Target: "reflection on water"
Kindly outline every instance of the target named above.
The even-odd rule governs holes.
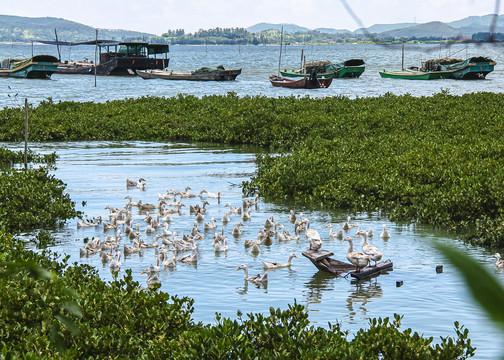
[[[105,206],[124,207],[126,195],[131,195],[132,199],[155,203],[159,193],[166,193],[168,188],[182,190],[189,186],[195,194],[202,189],[212,192],[222,191],[222,201],[212,199],[207,207],[206,221],[212,217],[217,220],[219,232],[223,226],[228,239],[229,250],[224,254],[215,252],[211,244],[213,232],[203,233],[204,239],[198,241],[198,265],[178,264],[172,269],[163,269],[160,273],[161,291],[194,299],[194,319],[206,323],[214,323],[216,312],[225,317],[236,318],[237,311],[268,314],[270,307],[285,309],[296,300],[308,308],[310,321],[318,326],[327,326],[328,322],[340,322],[343,329],[353,332],[367,325],[369,318],[404,315],[403,324],[426,336],[453,336],[453,322],[458,321],[469,329],[473,345],[478,347],[478,358],[498,358],[503,345],[498,331],[472,301],[456,272],[432,246],[434,240],[444,243],[454,243],[490,269],[496,267],[493,253],[454,241],[445,232],[412,224],[393,224],[379,214],[354,214],[322,208],[308,208],[286,202],[268,203],[259,198],[259,206],[241,229],[245,232],[238,238],[233,237],[231,231],[241,219],[238,215],[230,215],[230,222],[224,226],[220,220],[228,209],[225,204],[229,202],[235,207],[242,204],[241,188],[235,185],[248,180],[255,170],[254,154],[245,150],[212,145],[201,146],[144,142],[94,142],[90,143],[66,143],[32,144],[31,149],[43,153],[56,152],[59,157],[54,175],[63,181],[78,210],[84,211],[88,219],[96,216],[109,217]],[[333,252],[335,259],[344,260],[348,248],[347,244],[331,239],[323,227],[331,222],[338,230],[349,215],[365,229],[372,228],[377,235],[385,222],[391,237],[387,242],[375,235],[372,243],[383,252],[383,258],[393,260],[394,271],[360,282],[319,271],[309,260],[299,254],[310,246],[302,234],[298,240],[281,242],[273,235],[271,245],[259,245],[260,251],[254,254],[245,245],[246,241],[256,241],[259,230],[264,229],[265,220],[274,215],[275,220],[294,233],[289,218],[291,210],[310,219],[310,228],[317,229],[322,236],[323,249]],[[79,248],[84,246],[85,239],[106,237],[102,228],[77,229],[74,219],[53,234],[60,243],[52,249],[70,256],[69,262],[93,265],[105,281],[113,280],[114,275],[98,255],[79,257]],[[122,277],[127,269],[131,269],[133,279],[145,287],[146,277],[139,273],[155,263],[156,249],[144,249],[138,254],[126,255],[118,277]],[[268,283],[264,287],[243,281],[243,273],[235,270],[241,264],[246,264],[251,274],[264,272],[261,260],[285,262],[291,252],[297,254],[290,267],[268,272]],[[201,198],[183,200],[187,207],[171,218],[170,229],[182,235],[189,233],[196,219],[188,211],[189,205],[201,204]],[[132,213],[135,223],[139,223],[145,242],[152,242],[153,236],[145,236],[145,213],[134,209]],[[148,185],[145,191],[125,187],[125,178],[135,179],[146,178]],[[436,275],[435,266],[444,263],[444,272]],[[21,150],[23,144],[6,144],[10,149]],[[397,280],[404,281],[404,286],[396,288]],[[347,233],[355,238],[354,228]],[[504,273],[498,270],[497,274],[502,280]],[[130,240],[125,238],[122,243],[130,245]]]
[[[366,318],[368,312],[366,308],[368,301],[372,301],[373,298],[381,298],[383,295],[383,291],[377,277],[372,279],[352,281],[353,288],[347,299],[348,318],[353,323],[356,319],[361,320],[362,318]],[[360,315],[357,317],[357,312]]]
[[[317,271],[305,284],[306,289],[305,292],[305,299],[309,308],[309,304],[319,303],[321,302],[323,293],[327,291],[334,291],[334,275],[328,273],[323,271]]]

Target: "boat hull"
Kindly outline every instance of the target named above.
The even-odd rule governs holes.
[[[52,74],[56,72],[59,63],[57,58],[49,55],[38,55],[28,59],[12,62],[9,64],[8,68],[0,68],[0,76],[3,77],[29,78],[30,79],[46,79],[50,78]],[[5,59],[2,63],[9,60]]]
[[[307,76],[299,79],[287,78],[274,75],[270,75],[269,79],[272,85],[276,87],[295,88],[313,89],[318,88],[327,88],[332,84],[333,77],[327,78],[317,78],[316,81],[310,80]]]
[[[177,80],[200,81],[234,81],[239,74],[241,74],[241,69],[233,69],[229,70],[222,70],[212,71],[204,73],[192,74],[194,73],[184,73],[162,70],[137,70],[137,75],[145,79],[154,79]]]
[[[430,72],[414,71],[403,70],[399,71],[384,71],[386,70],[378,72],[382,78],[408,79],[406,80],[430,80],[443,79],[447,79],[452,77],[452,73],[448,71],[434,71]]]
[[[479,63],[471,63],[466,67],[460,70],[453,72],[453,78],[461,80],[474,80],[485,79],[488,74],[494,70],[495,62],[483,62]]]
[[[327,78],[331,77],[340,78],[356,78],[360,77],[365,70],[365,66],[348,66],[341,68],[336,71],[327,73],[323,73],[317,74],[317,78]],[[280,73],[283,77],[287,77],[298,78],[305,77],[305,74],[298,70],[290,69],[285,69],[284,71],[280,71]]]

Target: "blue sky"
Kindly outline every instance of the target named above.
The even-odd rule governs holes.
[[[9,1],[7,6],[3,7],[2,14],[35,17],[56,17],[74,21],[98,28],[135,30],[160,35],[168,30],[183,29],[188,32],[219,27],[248,27],[262,22],[294,24],[312,29],[320,27],[354,30],[359,27],[357,23],[349,14],[343,5],[342,0],[161,0],[111,0],[93,1],[73,0],[68,2],[47,0],[26,0],[22,1]],[[365,26],[407,22],[423,23],[433,21],[449,22],[473,15],[478,16],[495,13],[495,1],[457,0],[345,0]]]

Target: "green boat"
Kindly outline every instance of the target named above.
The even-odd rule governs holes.
[[[406,69],[404,70],[388,71],[384,70],[379,72],[381,77],[384,78],[409,79],[407,80],[425,80],[446,79],[452,77],[452,72],[448,71],[422,71],[416,70]]]
[[[432,59],[425,62],[424,67],[426,70],[435,69],[439,69],[442,71],[447,71],[451,74],[451,78],[455,79],[468,80],[485,79],[486,75],[494,70],[496,62],[487,57],[472,57],[465,60],[452,58]]]
[[[325,61],[313,62],[306,64],[305,69],[285,69],[279,73],[285,77],[303,77],[306,75],[310,75],[315,71],[318,78],[328,78],[332,77],[337,78],[357,78],[364,72],[365,68],[364,61],[361,59],[351,59],[344,62],[335,64],[329,61]]]
[[[49,55],[37,55],[27,59],[15,59],[9,58],[2,60],[0,70],[0,77],[6,77],[31,78],[44,79],[49,78],[57,69],[59,61],[56,57]]]
[[[411,68],[403,70],[391,71],[384,70],[379,72],[382,78],[412,79],[417,80],[455,79],[466,80],[485,79],[487,74],[494,70],[496,63],[492,59],[484,57],[472,57],[465,60],[449,58],[437,59],[433,59],[426,61],[420,69],[416,68]]]

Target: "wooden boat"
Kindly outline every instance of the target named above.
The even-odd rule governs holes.
[[[41,43],[59,46],[93,45],[97,47],[98,54],[97,64],[87,60],[83,61],[62,61],[58,67],[57,73],[72,74],[90,74],[105,75],[136,76],[136,70],[155,69],[163,69],[167,67],[169,63],[167,55],[169,51],[169,45],[163,44],[152,44],[144,42],[119,42],[111,40],[97,40],[93,41],[79,42],[74,43],[70,42],[54,41],[40,41]],[[158,59],[157,55],[161,55]]]
[[[365,70],[365,62],[361,59],[351,59],[341,63],[334,64],[329,61],[314,62],[306,64],[306,73],[304,69],[285,69],[279,73],[285,77],[303,77],[307,74],[311,74],[314,70],[317,74],[317,77],[321,77],[328,78],[326,77],[345,78],[358,78]]]
[[[358,272],[355,271],[355,266],[329,257],[335,254],[329,251],[323,250],[313,251],[315,250],[307,250],[301,253],[306,257],[319,269],[336,275],[348,274],[357,279],[363,279],[379,275],[393,270],[393,263],[389,260],[380,262],[375,266],[368,266],[362,269]]]
[[[154,79],[177,80],[204,81],[234,81],[239,74],[241,74],[241,69],[226,69],[221,66],[214,68],[202,68],[190,73],[184,73],[165,70],[157,70],[153,69],[147,70],[137,70],[137,74],[144,79]]]
[[[24,59],[15,59],[9,58],[2,60],[0,70],[0,76],[5,77],[32,78],[43,79],[49,78],[57,69],[59,62],[56,57],[49,55],[37,55],[30,58]]]
[[[403,70],[393,71],[386,71],[384,70],[379,72],[382,78],[414,79],[421,80],[450,79],[470,80],[481,79],[485,79],[487,74],[494,70],[496,63],[492,59],[484,57],[473,57],[465,60],[448,58],[438,59],[431,59],[425,62],[421,68],[411,68]]]
[[[332,84],[333,77],[325,78],[321,78],[305,77],[298,79],[288,78],[282,77],[275,75],[270,75],[269,79],[272,85],[276,87],[294,88],[301,89],[327,88]]]
[[[425,70],[438,69],[442,71],[447,71],[451,74],[451,78],[455,79],[468,80],[485,79],[486,75],[494,70],[496,62],[487,57],[472,57],[465,60],[452,58],[432,59],[425,62],[424,66]]]
[[[443,79],[447,79],[452,77],[452,72],[448,71],[422,71],[416,70],[406,69],[404,70],[396,70],[388,71],[384,70],[379,72],[380,76],[383,78],[408,79],[411,80],[428,80]]]

